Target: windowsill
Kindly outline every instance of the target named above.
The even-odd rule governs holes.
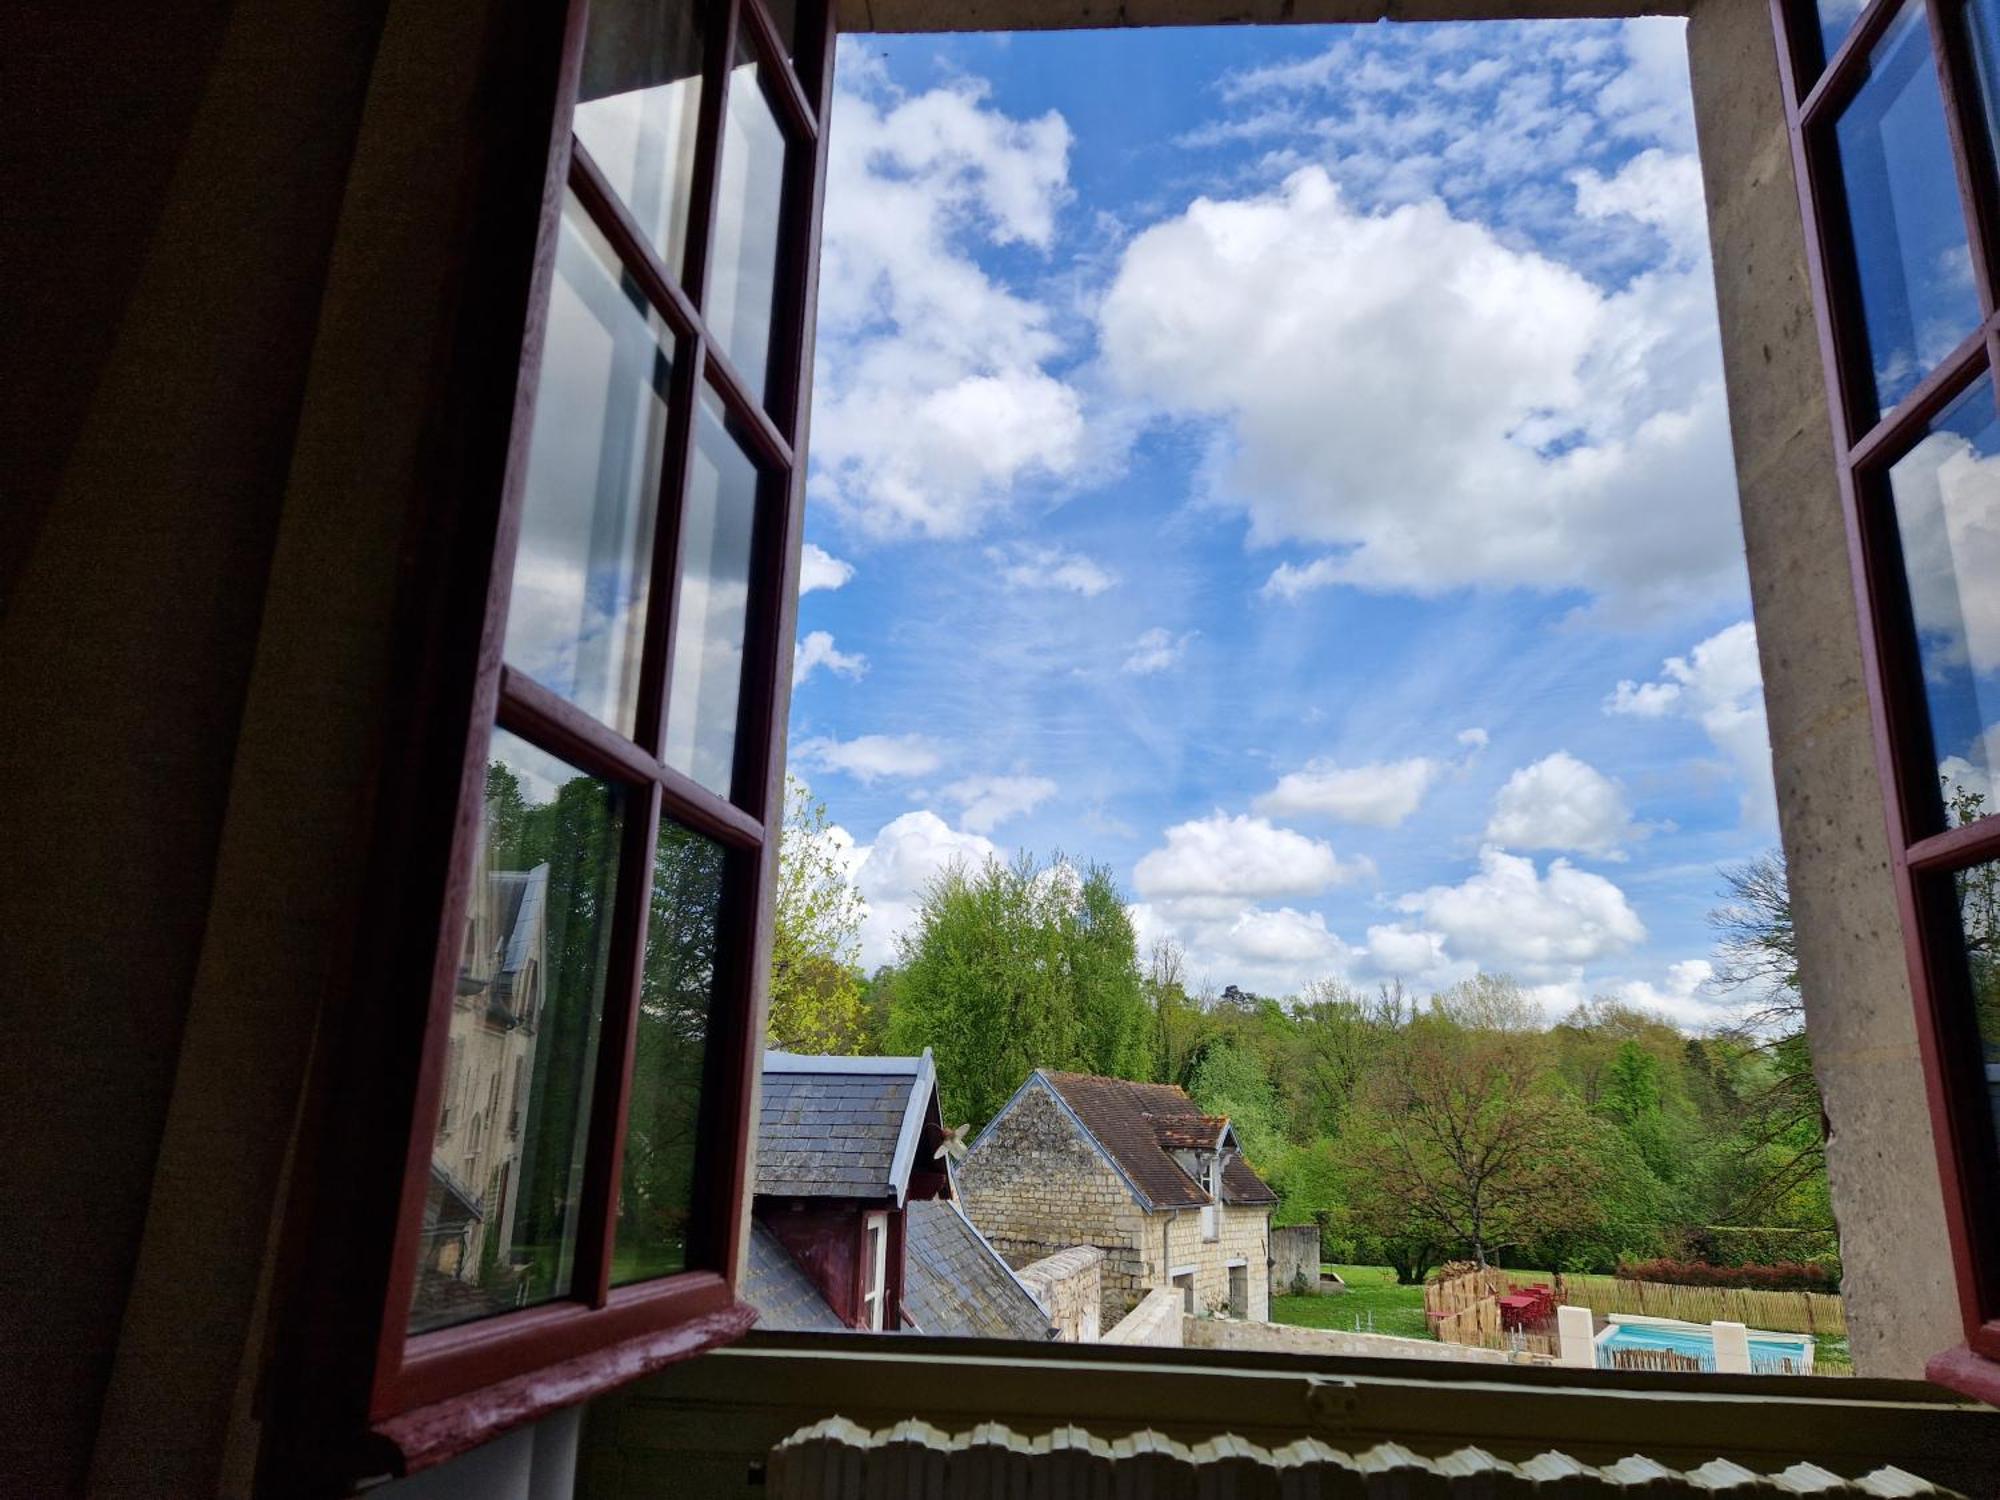
[[[1926,1366],[1926,1380],[1962,1397],[1967,1397],[2000,1408],[2000,1362],[1983,1356],[1965,1344],[1931,1357]]]

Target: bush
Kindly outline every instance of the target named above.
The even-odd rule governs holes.
[[[1718,1266],[1703,1260],[1656,1259],[1647,1261],[1620,1262],[1614,1274],[1623,1279],[1687,1286],[1836,1293],[1839,1288],[1839,1275],[1820,1263],[1785,1261],[1769,1264]]]

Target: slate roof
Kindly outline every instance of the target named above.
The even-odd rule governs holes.
[[[753,1219],[746,1259],[746,1269],[741,1295],[759,1313],[758,1327],[783,1332],[848,1332],[848,1326],[836,1316],[818,1289],[770,1231]]]
[[[765,1054],[757,1147],[755,1193],[791,1197],[904,1198],[924,1121],[936,1111],[934,1066],[927,1050],[920,1058],[807,1057],[774,1052]]]
[[[1172,1156],[1174,1150],[1212,1149],[1227,1118],[1207,1115],[1177,1086],[1136,1082],[1099,1076],[1037,1070],[1037,1074],[1051,1087],[1152,1208],[1197,1207],[1210,1201],[1202,1188]],[[1277,1196],[1239,1155],[1231,1154],[1224,1167],[1220,1196],[1225,1203],[1258,1206],[1277,1203]],[[1200,1146],[1177,1143],[1199,1140]]]
[[[1050,1318],[951,1199],[913,1200],[907,1207],[904,1307],[915,1332],[932,1335],[1044,1340],[1050,1336]]]

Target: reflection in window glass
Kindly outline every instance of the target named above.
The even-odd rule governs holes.
[[[1981,378],[1932,423],[1926,435],[1888,473],[1897,519],[1947,822],[1961,823],[1994,811],[1990,778],[2000,762],[2000,428],[1990,376]]]
[[[771,19],[787,57],[797,61],[799,57],[798,38],[799,0],[765,0],[764,9]]]
[[[1923,7],[1911,0],[1871,55],[1869,76],[1836,121],[1835,134],[1867,345],[1865,376],[1873,385],[1860,396],[1856,417],[1865,426],[1902,399],[1981,320],[1965,226]]]
[[[484,820],[469,891],[410,1323],[415,1333],[562,1297],[571,1289],[584,1149],[599,1035],[622,812],[616,789],[502,731],[495,732],[487,770]]]
[[[740,49],[729,87],[716,210],[715,239],[703,301],[706,322],[751,391],[768,399],[773,312],[786,144],[784,134],[764,93],[755,62]]]
[[[1969,973],[1987,1095],[1996,1133],[2000,1133],[2000,863],[1990,862],[1960,872],[1955,876],[1963,939]]]
[[[650,552],[653,544],[670,375],[669,335],[618,265],[608,245],[573,198],[565,202],[538,389],[504,652],[507,662],[627,735],[633,730]]]
[[[1816,0],[1815,9],[1822,45],[1822,62],[1830,61],[1835,55],[1865,7],[1865,0]]]
[[[587,36],[573,130],[675,277],[683,277],[702,85],[703,5],[665,5],[653,0],[594,0],[589,9]]]
[[[703,1069],[714,985],[724,852],[719,845],[664,818],[659,831],[622,1172],[612,1280],[618,1285],[686,1270],[689,1218],[693,1203]]]
[[[698,408],[689,489],[682,520],[681,565],[663,760],[720,795],[730,796],[749,588],[752,540],[760,479],[758,468],[727,429],[710,396]]]
[[[1981,108],[1987,127],[1989,152],[1986,160],[1989,170],[2000,157],[2000,0],[1968,0],[1965,10],[1966,25],[1977,75]]]

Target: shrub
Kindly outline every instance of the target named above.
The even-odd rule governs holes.
[[[1702,1260],[1657,1259],[1646,1261],[1619,1263],[1615,1274],[1623,1279],[1688,1286],[1733,1288],[1757,1290],[1789,1290],[1833,1293],[1839,1290],[1839,1276],[1824,1265],[1809,1262],[1785,1261],[1769,1264],[1718,1266]]]

